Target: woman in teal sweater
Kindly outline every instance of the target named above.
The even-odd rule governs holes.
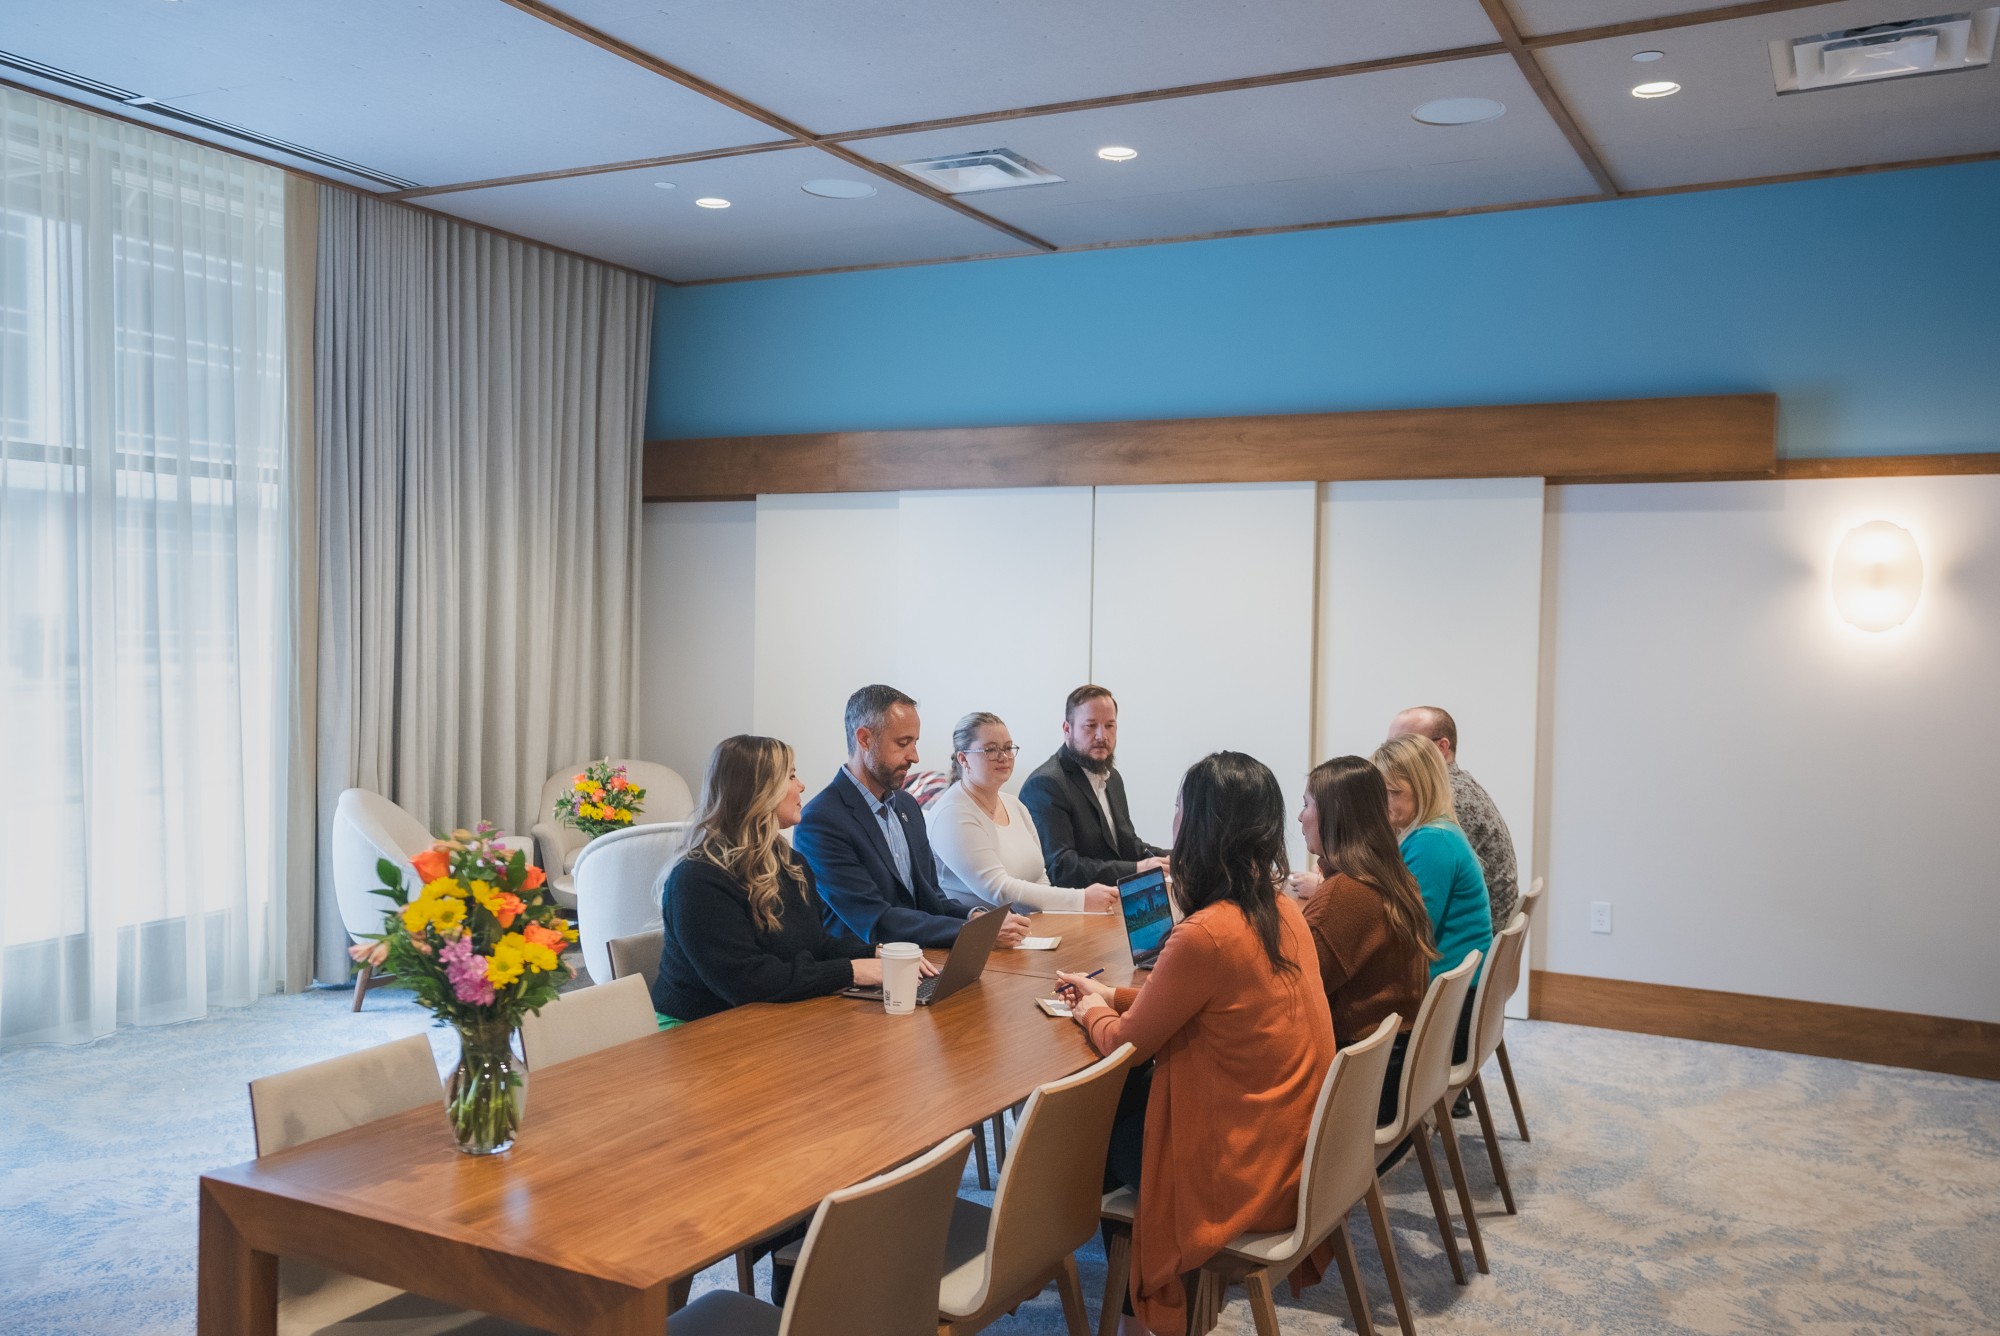
[[[1490,904],[1480,863],[1455,820],[1449,776],[1434,743],[1429,738],[1406,734],[1390,738],[1372,757],[1383,774],[1388,790],[1390,822],[1397,828],[1404,861],[1416,879],[1430,918],[1438,956],[1429,966],[1430,978],[1458,966],[1470,950],[1482,952],[1481,970],[1493,939]],[[1459,1021],[1454,1061],[1463,1060],[1477,991],[1469,994]]]

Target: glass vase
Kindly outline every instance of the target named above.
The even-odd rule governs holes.
[[[525,1102],[525,1071],[516,1060],[513,1050],[514,1027],[509,1022],[496,1020],[456,1024],[460,1042],[460,1060],[447,1089],[447,1113],[459,1151],[473,1155],[489,1155],[506,1151],[514,1142]]]

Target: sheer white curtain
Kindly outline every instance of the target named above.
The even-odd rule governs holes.
[[[274,892],[286,771],[283,759],[292,517],[284,419],[283,173],[217,152],[0,87],[0,868],[0,1042],[79,1041],[123,1024],[177,1021],[272,989],[277,961]]]

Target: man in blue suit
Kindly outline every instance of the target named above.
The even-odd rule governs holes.
[[[973,910],[942,893],[920,806],[901,786],[917,759],[919,720],[914,699],[891,687],[873,684],[854,692],[844,711],[849,758],[830,785],[808,802],[793,833],[794,848],[813,870],[828,926],[875,944],[903,940],[927,947],[949,947]],[[1002,948],[1017,944],[1027,933],[1028,919],[1010,913],[997,941]]]

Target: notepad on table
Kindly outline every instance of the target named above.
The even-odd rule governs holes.
[[[1058,947],[1062,939],[1058,934],[1054,936],[1032,936],[1023,938],[1013,949],[1034,951],[1043,950],[1053,950]]]

